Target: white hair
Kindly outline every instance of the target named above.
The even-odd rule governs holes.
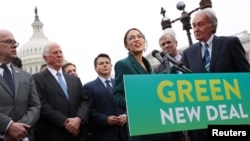
[[[168,29],[164,29],[161,37],[165,35],[172,35],[174,38],[176,35],[175,31],[171,28],[166,28]]]

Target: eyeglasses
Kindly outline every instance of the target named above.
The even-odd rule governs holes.
[[[139,39],[144,39],[144,35],[138,34],[140,35],[135,36],[133,35],[129,37],[128,36],[128,41],[132,41],[133,39],[133,42],[136,38]]]
[[[2,42],[11,46],[15,46],[13,45],[19,46],[19,43],[14,40],[9,39],[7,40],[0,41],[1,42]]]

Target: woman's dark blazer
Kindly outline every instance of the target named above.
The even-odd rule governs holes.
[[[151,74],[152,72],[151,66],[149,62],[143,57],[143,61],[147,69],[147,70],[144,69],[135,58],[132,54],[129,53],[128,57],[124,59],[120,60],[116,63],[114,68],[115,70],[115,81],[114,92],[115,100],[118,106],[119,107],[124,109],[126,108],[125,97],[124,83],[123,76],[127,74]]]
[[[118,61],[115,65],[115,81],[114,92],[115,100],[119,107],[126,109],[125,97],[124,84],[123,76],[127,74],[136,74],[134,75],[143,74],[150,74],[152,73],[152,69],[150,64],[144,57],[142,58],[147,70],[144,69],[135,58],[132,54],[129,53],[128,57],[124,59]],[[164,133],[160,133],[162,134],[145,135],[133,136],[128,140],[137,141],[166,141],[168,138],[168,134]],[[129,119],[129,114],[128,117]]]

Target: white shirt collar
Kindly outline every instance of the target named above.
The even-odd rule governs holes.
[[[207,43],[210,49],[212,47],[212,43],[214,36],[214,34],[210,35],[212,36],[206,41],[208,42],[201,42],[201,43],[203,47],[205,43]]]
[[[63,76],[62,69],[58,70],[60,71],[57,71],[53,69],[48,66],[49,67],[47,67],[50,72],[51,72],[53,76],[57,78],[57,74],[56,76],[57,72],[60,72]]]

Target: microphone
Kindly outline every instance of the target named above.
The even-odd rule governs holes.
[[[191,73],[192,71],[185,66],[182,62],[178,61],[170,56],[166,53],[165,52],[161,52],[160,54],[161,56],[165,56],[172,64],[173,62],[174,67],[183,72],[187,73]]]
[[[171,71],[171,70],[168,58],[167,59],[164,55],[163,58],[161,54],[158,50],[154,50],[152,53],[152,56],[158,59],[158,61],[166,67],[167,74],[168,73],[172,72]]]
[[[170,56],[166,53],[165,52],[161,52],[160,55],[162,56],[166,56],[166,59],[167,57],[169,61],[178,66],[180,65],[178,64],[182,63],[178,61]]]
[[[154,50],[153,52],[152,50],[152,56],[156,58],[160,63],[164,63],[162,62],[164,61],[159,51],[158,50]]]

